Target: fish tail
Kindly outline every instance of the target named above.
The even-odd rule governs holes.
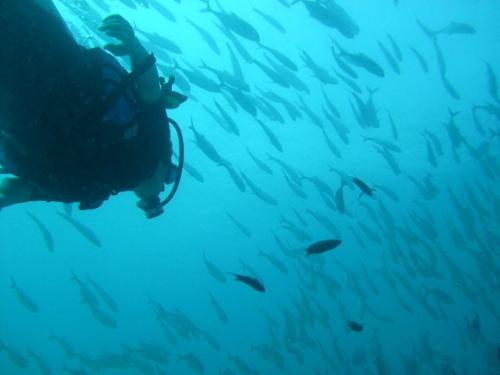
[[[13,278],[12,276],[10,280],[11,282],[10,288],[15,289],[17,289],[17,286],[15,280]]]

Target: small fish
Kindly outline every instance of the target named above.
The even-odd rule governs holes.
[[[358,322],[350,320],[348,320],[347,323],[348,328],[353,331],[358,332],[359,332],[363,331],[363,327],[364,328],[362,324]]]
[[[43,237],[48,251],[53,252],[54,250],[54,241],[52,236],[49,230],[48,229],[40,219],[34,215],[28,212],[27,213],[27,214],[33,221],[37,226],[42,234]]]
[[[371,188],[365,183],[361,180],[355,177],[353,177],[352,180],[358,187],[362,192],[363,193],[369,196],[372,196],[375,189]]]
[[[335,194],[335,200],[337,208],[341,214],[346,212],[345,208],[345,204],[343,194],[343,188],[345,185],[346,184],[342,182],[340,186],[337,190]]]
[[[308,256],[314,254],[318,254],[323,253],[327,251],[329,251],[337,247],[341,244],[341,240],[337,239],[333,239],[329,240],[325,240],[316,242],[309,246],[306,250],[306,255]]]
[[[413,47],[410,47],[410,49],[413,53],[419,62],[422,69],[426,74],[429,72],[428,64],[425,59],[420,52]]]
[[[204,262],[207,269],[212,277],[218,281],[222,283],[226,283],[226,278],[223,272],[211,262],[207,259],[206,254],[205,252],[204,255]]]
[[[464,23],[452,21],[449,24],[442,29],[436,32],[437,33],[443,33],[448,35],[461,34],[475,34],[476,32],[475,28],[471,25]]]
[[[25,308],[31,312],[35,313],[39,313],[39,308],[32,298],[27,295],[26,292],[18,287],[14,279],[11,276],[11,288],[15,290],[16,296],[19,301]]]
[[[99,239],[95,233],[89,228],[75,219],[63,213],[58,212],[59,217],[60,216],[70,224],[79,232],[90,242],[95,246],[97,247],[101,247],[101,243]]]
[[[239,274],[235,273],[230,273],[235,276],[235,280],[243,283],[248,285],[252,288],[260,292],[264,292],[266,291],[264,286],[260,281],[253,277]]]

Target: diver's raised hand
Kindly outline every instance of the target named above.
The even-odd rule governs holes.
[[[107,44],[103,47],[116,56],[120,56],[131,55],[137,47],[138,42],[133,29],[129,22],[119,15],[111,15],[104,19],[99,29],[111,37],[118,39],[122,43],[116,44]]]

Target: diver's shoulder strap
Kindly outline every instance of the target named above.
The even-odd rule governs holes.
[[[104,100],[101,105],[99,113],[100,115],[104,115],[111,106],[137,79],[137,78],[143,74],[148,70],[156,63],[155,55],[151,54],[130,73],[121,80]]]

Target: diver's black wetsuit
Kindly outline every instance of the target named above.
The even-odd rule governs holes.
[[[126,124],[116,123],[110,112],[119,112],[119,108],[111,108],[104,117],[99,105],[109,92],[109,87],[104,86],[101,78],[103,66],[111,57],[102,50],[88,50],[78,45],[60,19],[46,11],[31,0],[2,0],[0,8],[0,163],[6,167],[6,171],[33,183],[39,193],[38,199],[68,202],[83,202],[84,206],[106,199],[110,194],[131,189],[151,177],[161,158],[170,161],[171,149],[165,111],[161,104],[142,104],[130,87],[120,100],[127,103],[133,119]]]

